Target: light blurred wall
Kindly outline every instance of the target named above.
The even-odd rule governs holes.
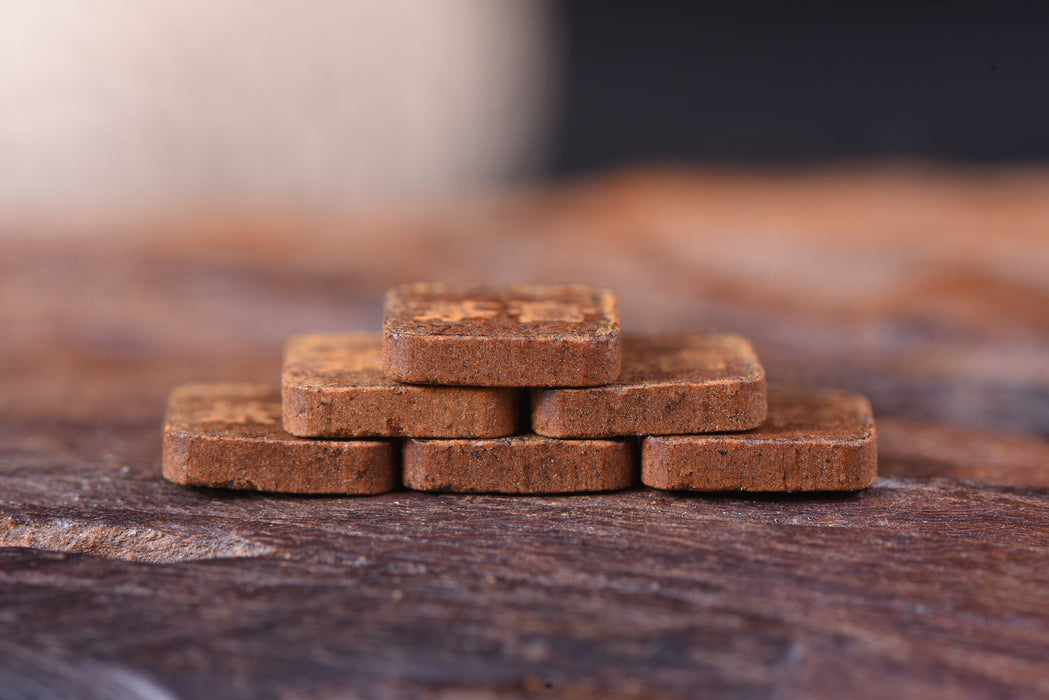
[[[383,200],[437,196],[505,183],[535,170],[546,158],[554,74],[549,3],[493,0],[373,0],[297,2],[278,0],[4,0],[0,5],[0,211],[83,208],[106,209],[192,206],[343,207]]]

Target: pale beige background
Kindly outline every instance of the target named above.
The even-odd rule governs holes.
[[[340,207],[441,196],[498,186],[532,172],[545,158],[555,56],[550,41],[551,9],[547,2],[504,2],[500,0],[371,0],[295,2],[278,0],[3,0],[0,4],[0,212],[7,214],[44,209],[107,209],[193,206]]]

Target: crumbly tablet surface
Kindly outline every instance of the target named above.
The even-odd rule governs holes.
[[[527,434],[497,439],[441,440],[409,440],[405,442],[403,482],[405,486],[416,490],[471,493],[483,492],[518,494],[531,494],[605,491],[626,488],[637,482],[635,441],[631,440],[562,440]]]
[[[395,446],[389,442],[310,440],[294,437],[281,429],[281,406],[279,393],[269,387],[249,384],[203,384],[178,387],[170,395],[164,431],[162,475],[169,480],[181,485],[309,494],[375,494],[391,490],[397,482]]]
[[[554,437],[605,437],[629,435],[666,435],[748,430],[764,423],[767,408],[765,372],[750,342],[744,337],[732,333],[717,334],[689,332],[647,335],[625,334],[622,341],[622,362],[620,377],[610,385],[590,388],[538,389],[532,392],[532,428],[536,433]]]
[[[841,392],[825,392],[806,396],[770,395],[767,421],[762,427],[743,433],[646,437],[642,449],[642,480],[646,485],[666,490],[787,492],[794,491],[848,491],[869,487],[877,475],[876,429],[869,401],[862,396]]]
[[[304,335],[290,338],[286,345],[282,380],[283,426],[291,434],[308,437],[371,437],[394,436],[429,437],[495,437],[513,434],[517,426],[517,392],[510,388],[427,386],[403,384],[388,378],[382,368],[382,334],[354,333]]]
[[[490,386],[593,386],[611,382],[618,376],[620,367],[620,326],[617,296],[612,291],[583,285],[540,285],[522,284],[499,287],[458,287],[430,282],[400,286],[387,292],[384,316],[384,367],[387,374],[400,381],[427,384]]]

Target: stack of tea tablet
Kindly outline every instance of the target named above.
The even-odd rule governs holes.
[[[659,489],[707,491],[806,491],[853,490],[868,487],[876,475],[875,431],[869,403],[861,397],[838,392],[767,397],[765,373],[749,341],[735,334],[698,332],[639,335],[621,334],[617,299],[611,291],[584,286],[511,285],[499,288],[456,288],[434,283],[398,286],[387,294],[383,335],[362,332],[292,337],[286,347],[281,395],[262,386],[202,385],[178,388],[171,395],[165,437],[164,475],[176,483],[303,493],[377,493],[392,489],[399,480],[408,488],[427,491],[512,493],[519,494],[606,491],[634,485],[640,451],[640,481]]]

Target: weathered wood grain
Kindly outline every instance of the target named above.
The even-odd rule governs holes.
[[[634,174],[552,192],[420,215],[318,222],[184,221],[157,225],[159,238],[116,232],[98,237],[31,238],[13,230],[0,237],[0,540],[0,684],[8,696],[101,698],[571,695],[584,697],[805,696],[1035,696],[1049,694],[1049,381],[1049,174],[1037,171],[943,173],[896,170],[756,174]],[[284,497],[180,488],[159,478],[161,422],[168,389],[190,381],[279,381],[282,340],[289,334],[380,328],[382,291],[394,282],[439,278],[464,282],[585,279],[620,291],[625,330],[724,329],[752,336],[773,385],[837,385],[870,395],[878,422],[881,478],[865,493],[836,497],[790,498],[681,495],[641,489],[606,495],[532,498],[394,493],[367,499]]]

